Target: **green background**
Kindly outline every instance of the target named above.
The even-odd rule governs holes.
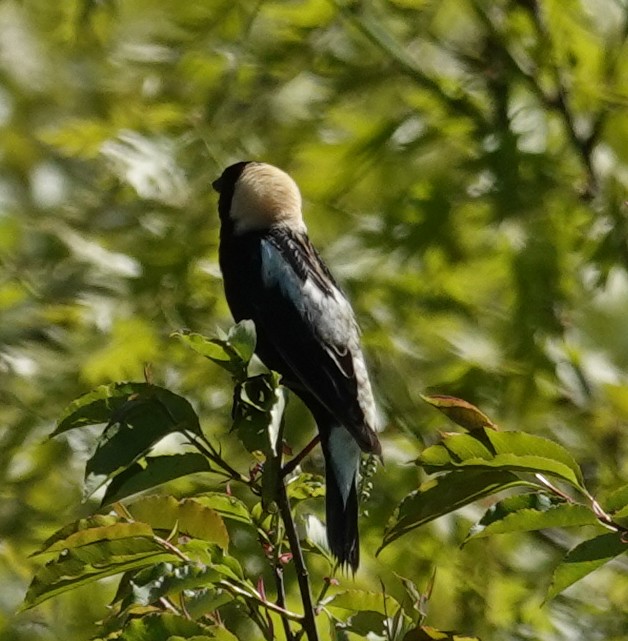
[[[114,579],[62,596],[26,613],[15,615],[36,565],[27,557],[58,527],[95,509],[94,498],[82,504],[81,481],[95,432],[46,440],[63,408],[75,397],[104,382],[141,379],[149,361],[154,381],[190,398],[201,415],[205,431],[232,451],[233,462],[246,471],[250,459],[228,434],[231,393],[229,377],[169,336],[180,327],[209,334],[230,324],[217,262],[218,223],[211,183],[227,164],[244,159],[266,160],[291,172],[301,187],[309,233],[354,304],[385,425],[385,467],[379,470],[361,527],[363,564],[355,582],[377,591],[381,575],[391,592],[401,594],[394,571],[427,586],[434,565],[438,571],[427,623],[492,640],[628,639],[628,578],[625,558],[599,571],[542,607],[552,568],[579,536],[578,531],[499,536],[458,547],[481,508],[468,508],[404,537],[374,558],[393,506],[423,479],[410,461],[452,424],[420,400],[419,393],[453,394],[474,403],[504,428],[523,430],[561,442],[575,455],[595,496],[603,496],[628,480],[628,205],[628,86],[627,9],[625,0],[374,0],[370,1],[132,0],[2,0],[0,10],[0,638],[18,641],[89,638],[115,588]],[[294,445],[306,442],[313,429],[302,407],[290,404],[288,435]],[[179,495],[214,484],[215,479],[198,477],[169,488]],[[262,570],[254,545],[242,545],[251,577]],[[176,451],[176,440],[159,447]]]

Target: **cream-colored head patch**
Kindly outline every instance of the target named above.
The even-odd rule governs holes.
[[[272,226],[284,225],[296,230],[305,231],[301,210],[301,194],[295,182],[288,174],[274,166],[263,163],[251,162],[244,169],[237,181],[231,203],[230,217],[234,222],[236,232],[241,233],[254,230],[266,229]]]

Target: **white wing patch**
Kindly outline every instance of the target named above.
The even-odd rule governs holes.
[[[327,354],[336,362],[340,374],[345,371],[339,358],[342,354],[350,353],[356,382],[358,402],[362,410],[367,425],[372,429],[377,430],[377,421],[376,410],[366,366],[360,345],[358,327],[350,304],[341,291],[329,281],[330,294],[321,290],[311,278],[301,279],[275,246],[271,242],[261,240],[261,267],[263,284],[268,287],[278,286],[285,297],[291,301],[302,317],[316,333],[323,344],[327,345]]]
[[[302,316],[316,331],[322,340],[342,350],[348,337],[358,336],[357,327],[350,304],[339,290],[329,282],[329,286],[334,294],[330,295],[322,291],[309,277],[302,281],[276,247],[271,242],[261,241],[262,280],[266,286],[278,286],[282,292],[294,305]],[[352,345],[345,346],[353,351]]]

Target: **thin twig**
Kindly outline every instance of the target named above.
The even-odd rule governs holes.
[[[278,506],[285,528],[293,558],[304,611],[303,620],[303,627],[309,641],[318,641],[315,618],[315,612],[310,591],[308,571],[305,564],[300,543],[292,514],[285,484],[281,476],[278,483]]]
[[[244,589],[227,580],[223,580],[216,583],[216,585],[223,588],[234,595],[243,597],[247,600],[252,600],[264,608],[277,613],[291,620],[303,623],[305,616],[290,611],[262,598],[257,592],[250,589]]]
[[[213,471],[217,473],[222,473],[229,478],[250,485],[250,480],[232,467],[222,458],[209,441],[202,435],[197,435],[187,430],[185,434],[192,444],[204,455],[211,461],[222,469]]]
[[[317,435],[295,456],[283,466],[282,471],[282,476],[284,477],[290,474],[301,462],[320,442],[320,435]]]
[[[281,551],[281,544],[283,537],[283,530],[277,514],[275,514],[274,523],[275,535],[275,539],[273,543],[273,572],[277,594],[277,605],[285,610],[285,587],[283,569],[280,559]],[[286,641],[294,641],[294,635],[290,628],[288,619],[282,617],[282,621],[286,637]]]

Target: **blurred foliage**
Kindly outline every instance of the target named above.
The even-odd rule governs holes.
[[[419,399],[422,393],[454,395],[473,401],[498,423],[558,441],[576,457],[595,496],[604,496],[628,480],[628,331],[628,211],[625,203],[628,180],[628,10],[625,0],[224,0],[3,0],[0,4],[0,364],[1,461],[0,637],[17,640],[88,639],[115,586],[106,580],[14,616],[33,571],[29,555],[57,528],[94,510],[94,501],[81,505],[80,478],[96,440],[72,435],[46,440],[65,405],[95,385],[123,379],[141,380],[148,361],[155,381],[194,400],[204,431],[223,441],[224,456],[245,465],[249,455],[226,440],[232,389],[228,375],[194,355],[169,334],[183,328],[209,333],[230,323],[217,264],[218,219],[210,183],[229,162],[249,158],[269,161],[291,172],[301,186],[310,234],[350,296],[358,315],[385,423],[385,467],[377,473],[361,525],[363,564],[355,583],[373,591],[410,573],[423,590],[438,567],[426,623],[492,639],[626,639],[628,588],[625,563],[603,568],[541,608],[549,570],[577,538],[505,534],[458,547],[478,514],[470,507],[415,531],[374,558],[393,505],[423,481],[422,472],[408,463],[448,425]],[[217,485],[214,477],[203,475],[167,487],[178,495]],[[242,534],[237,544],[247,574],[256,576],[255,543]],[[291,401],[287,426],[306,424],[306,411]],[[288,437],[297,448],[310,434],[288,429]]]

